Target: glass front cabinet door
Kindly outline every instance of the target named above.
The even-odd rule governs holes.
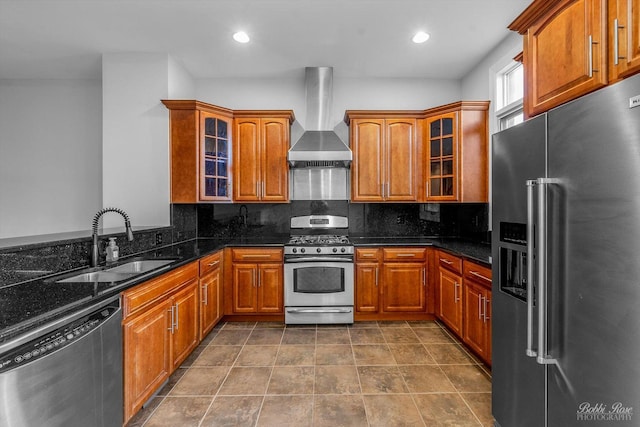
[[[233,111],[225,108],[194,100],[162,100],[163,104],[169,109],[170,145],[171,203],[230,202],[232,193],[231,159]]]
[[[457,116],[456,112],[443,115],[428,119],[427,127],[428,137],[428,152],[426,194],[428,200],[457,200],[457,155],[456,122]]]
[[[201,143],[200,170],[200,200],[206,201],[223,200],[231,200],[230,182],[230,158],[230,138],[231,122],[227,119],[215,115],[210,113],[201,112],[201,126],[202,135],[200,139]]]

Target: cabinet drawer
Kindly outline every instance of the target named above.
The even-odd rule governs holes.
[[[400,247],[396,248],[383,248],[383,257],[384,261],[425,261],[427,249],[425,248],[409,248],[407,247],[403,248]]]
[[[123,293],[123,316],[126,318],[140,311],[159,299],[164,297],[185,284],[198,278],[198,262],[194,262],[185,266],[166,273],[158,277],[143,283]]]
[[[491,269],[482,265],[468,261],[465,261],[463,266],[464,270],[464,275],[465,279],[468,279],[480,284],[490,289],[492,284],[492,273]]]
[[[368,262],[366,261],[377,262],[378,258],[379,250],[376,248],[356,248],[356,261],[359,262]]]
[[[221,259],[222,251],[219,251],[212,254],[204,257],[199,260],[200,275],[201,277],[205,275],[215,269],[221,267]]]
[[[232,260],[235,262],[263,262],[274,261],[278,262],[283,260],[283,253],[282,249],[247,248],[243,248],[241,249],[232,249]]]
[[[462,273],[462,259],[446,252],[442,251],[438,251],[437,254],[438,260],[438,264],[443,267],[457,273]]]

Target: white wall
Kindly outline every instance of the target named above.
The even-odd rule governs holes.
[[[522,52],[523,46],[523,41],[522,36],[512,31],[496,48],[470,71],[461,81],[461,88],[463,99],[486,100],[491,100],[489,123],[489,135],[493,134],[496,130],[497,126],[495,115],[495,94],[496,74],[511,62],[518,53]]]
[[[461,100],[459,80],[411,79],[353,79],[341,78],[334,74],[333,87],[332,124],[338,127],[343,120],[346,109],[397,109],[420,110]],[[202,79],[197,81],[196,99],[209,103],[233,109],[292,109],[300,126],[305,127],[306,113],[304,79],[304,69],[301,68],[299,77],[294,79]]]
[[[102,181],[101,160],[102,120],[101,82],[97,80],[0,80],[0,238],[67,232],[90,228],[92,217],[102,204]]]
[[[102,183],[104,207],[112,206],[125,210],[129,215],[133,226],[165,226],[170,224],[168,121],[168,111],[160,99],[191,97],[195,86],[187,73],[166,54],[129,53],[103,54],[102,75],[103,103],[103,176]],[[104,227],[122,226],[122,218],[109,214],[104,217]]]

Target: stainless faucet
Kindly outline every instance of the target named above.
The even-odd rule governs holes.
[[[242,220],[242,225],[246,227],[247,225],[247,220],[248,210],[247,206],[243,204],[243,205],[240,206],[239,211],[239,215]]]
[[[93,242],[92,251],[91,267],[96,267],[98,264],[99,251],[98,248],[98,228],[99,220],[101,216],[108,212],[114,212],[118,213],[123,216],[125,223],[126,233],[128,241],[133,241],[134,238],[129,217],[123,210],[117,208],[110,207],[99,210],[96,214],[93,220],[92,237]]]

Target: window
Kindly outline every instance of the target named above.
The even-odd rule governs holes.
[[[524,79],[523,64],[513,61],[512,63],[497,74],[496,91],[496,115],[498,122],[498,129],[503,130],[522,122],[524,120],[523,105]]]

